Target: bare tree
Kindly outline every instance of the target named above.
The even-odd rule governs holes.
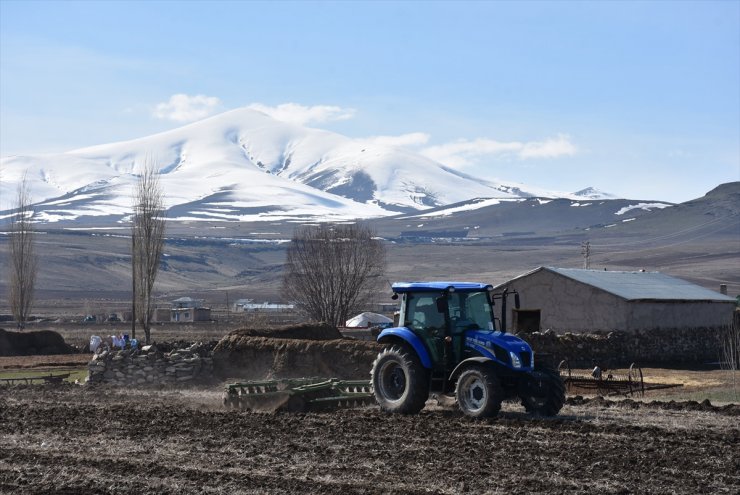
[[[11,312],[17,324],[19,329],[23,329],[30,315],[34,295],[34,291],[38,265],[38,259],[35,253],[33,225],[31,221],[34,213],[31,207],[31,200],[25,175],[18,187],[16,206],[10,229],[10,262],[11,266],[10,283],[10,300]]]
[[[381,282],[385,267],[385,249],[381,241],[374,237],[374,233],[369,227],[355,224],[331,225],[324,224],[317,226],[307,226],[296,229],[288,249],[283,279],[283,288],[285,295],[297,304],[299,310],[315,321],[323,321],[335,326],[342,326],[353,312],[363,309]]]
[[[735,310],[733,317],[733,322],[730,326],[725,327],[721,334],[721,357],[720,362],[722,367],[731,373],[733,385],[733,391],[735,396],[735,400],[738,400],[738,391],[737,374],[740,369],[740,310]]]
[[[146,344],[150,343],[151,320],[154,312],[153,291],[155,280],[158,273],[164,243],[165,221],[165,210],[163,193],[153,164],[147,161],[144,170],[140,176],[134,194],[132,225],[132,277],[133,293],[132,316],[132,338],[135,338],[135,327],[136,319],[144,328]]]

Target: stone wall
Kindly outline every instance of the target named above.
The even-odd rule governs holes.
[[[103,350],[94,356],[88,366],[89,371],[88,382],[94,384],[103,383],[121,385],[135,385],[139,386],[169,384],[184,384],[198,382],[207,382],[213,380],[213,360],[211,355],[214,344],[195,343],[163,346],[150,345],[139,348],[116,350]]]
[[[567,333],[559,335],[551,331],[517,334],[532,346],[536,354],[545,354],[550,356],[553,365],[557,366],[561,360],[567,360],[571,367],[592,367],[596,365],[603,367],[625,367],[635,362],[638,366],[683,365],[698,365],[718,362],[721,350],[721,328],[709,328],[677,329],[659,329],[637,332],[614,332],[590,334],[579,334]]]

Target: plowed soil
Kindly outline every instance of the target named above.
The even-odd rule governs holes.
[[[55,389],[38,386],[0,387],[0,493],[121,493],[125,494],[242,493],[325,493],[333,494],[374,493],[510,493],[655,494],[738,493],[740,489],[740,437],[738,416],[726,409],[635,407],[632,402],[570,401],[556,419],[539,419],[525,416],[517,405],[506,405],[497,420],[474,421],[463,418],[457,411],[428,403],[428,407],[418,416],[388,416],[374,407],[317,414],[260,414],[224,410],[220,404],[220,390],[141,391],[70,386]]]

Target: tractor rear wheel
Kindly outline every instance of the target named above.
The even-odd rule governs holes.
[[[519,393],[523,405],[528,413],[543,416],[554,416],[559,412],[565,402],[565,386],[558,372],[550,368],[537,368],[522,379]]]
[[[460,373],[456,386],[455,394],[460,410],[467,416],[475,418],[495,417],[500,410],[503,397],[503,392],[498,378],[492,369],[480,366],[471,366]]]
[[[371,385],[375,397],[382,410],[390,413],[411,414],[416,414],[424,407],[429,395],[429,374],[421,364],[418,358],[413,352],[402,346],[395,345],[381,351],[374,362],[371,372]]]

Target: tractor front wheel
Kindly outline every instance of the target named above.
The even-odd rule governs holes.
[[[455,394],[460,410],[467,416],[475,418],[495,417],[500,410],[503,397],[503,392],[498,378],[492,369],[480,366],[471,366],[460,373],[456,386]]]
[[[389,413],[416,414],[423,408],[429,395],[429,375],[427,371],[421,364],[417,356],[411,351],[401,346],[394,345],[381,351],[374,362],[371,372],[371,382],[374,395],[381,409]]]
[[[522,400],[522,404],[528,413],[543,416],[553,416],[557,414],[565,403],[565,386],[558,372],[549,368],[537,368],[529,374],[521,381],[519,395]]]

